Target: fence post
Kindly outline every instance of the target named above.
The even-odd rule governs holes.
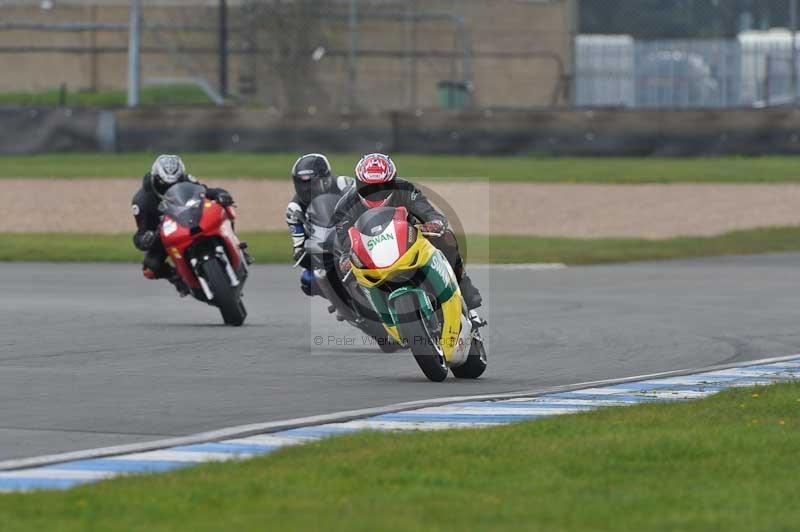
[[[219,18],[218,23],[219,41],[218,45],[219,63],[219,92],[222,99],[226,99],[228,95],[228,35],[227,12],[227,0],[219,0]]]
[[[139,105],[140,73],[140,48],[141,26],[141,0],[130,0],[129,42],[128,47],[128,70],[127,107],[135,107]]]
[[[791,68],[791,87],[792,93],[791,102],[793,106],[797,106],[798,100],[798,85],[797,46],[796,38],[797,34],[797,0],[790,0],[790,15],[791,37],[791,59],[792,63]]]
[[[764,87],[763,85],[765,107],[769,107],[771,103],[771,74],[770,76],[771,68],[771,56],[768,52],[765,58],[765,64]]]
[[[350,0],[349,9],[349,24],[350,38],[349,61],[349,75],[348,100],[351,111],[356,107],[357,101],[358,69],[359,40],[358,25],[358,0]]]
[[[568,0],[566,5],[568,21],[568,40],[569,60],[567,64],[567,89],[568,93],[565,99],[565,104],[569,107],[575,107],[577,103],[577,38],[580,32],[580,0]]]

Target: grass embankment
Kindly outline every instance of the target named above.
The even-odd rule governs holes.
[[[0,93],[0,105],[47,106],[53,106],[64,105],[68,106],[111,107],[124,106],[127,102],[127,94],[126,90],[88,91],[72,91],[68,90],[63,94],[64,102],[59,88],[45,91],[33,92]],[[166,84],[157,86],[143,87],[140,92],[140,105],[158,105],[207,104],[212,103],[204,91],[195,85]]]
[[[655,530],[710,531],[795,530],[800,516],[797,458],[800,451],[800,382],[753,389],[737,389],[700,401],[641,405],[546,419],[492,429],[427,433],[363,433],[283,450],[272,455],[240,463],[212,464],[167,474],[119,479],[65,491],[0,496],[0,517],[4,531],[43,530],[332,530]]]
[[[651,158],[579,158],[428,156],[397,154],[395,158],[401,175],[409,178],[448,179],[470,179],[521,182],[590,183],[642,184],[647,183],[777,183],[800,182],[800,157],[722,158],[667,159]],[[80,154],[71,153],[24,156],[0,156],[0,177],[70,178],[89,177],[107,178],[138,177],[149,169],[155,156],[151,153],[115,154]],[[183,155],[190,171],[203,179],[235,177],[287,179],[292,165],[299,154],[205,153],[188,153]],[[329,154],[335,172],[351,176],[360,154]]]
[[[627,239],[584,239],[519,236],[470,236],[462,247],[468,263],[505,263],[560,262],[568,264],[587,264],[672,259],[705,256],[800,251],[800,227],[785,227],[736,231],[715,237],[683,237],[661,240]],[[141,260],[141,253],[133,247],[131,236],[126,234],[104,235],[87,235],[64,233],[2,233],[0,237],[0,261],[89,262],[135,262]],[[242,233],[241,237],[249,243],[251,252],[259,263],[289,263],[289,238],[285,232]]]

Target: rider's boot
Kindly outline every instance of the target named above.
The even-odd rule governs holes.
[[[181,298],[188,296],[191,292],[191,291],[187,284],[183,280],[177,272],[173,272],[167,279],[176,289],[178,293]]]
[[[191,293],[191,291],[175,269],[165,262],[162,265],[159,271],[159,278],[165,278],[175,287],[178,293],[181,298],[185,297]]]
[[[245,261],[247,265],[252,265],[254,262],[254,260],[247,250],[248,246],[247,242],[243,241],[241,241],[239,246],[243,254],[244,258]]]
[[[480,329],[489,323],[479,315],[476,310],[469,310],[469,318],[472,326],[472,330],[473,338],[480,342],[484,342],[481,334]]]
[[[318,295],[323,295],[316,281],[313,270],[305,269],[301,276],[301,291],[308,296],[312,297]]]
[[[462,296],[469,310],[474,310],[482,305],[482,297],[479,291],[473,284],[466,272],[463,272],[459,280],[459,286],[461,290]]]

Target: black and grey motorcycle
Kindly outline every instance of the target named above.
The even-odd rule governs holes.
[[[392,353],[402,348],[388,336],[379,318],[352,276],[345,276],[340,270],[338,256],[341,254],[335,228],[335,208],[340,196],[336,194],[327,193],[319,195],[313,199],[306,211],[303,223],[307,237],[305,241],[305,253],[304,257],[308,257],[317,284],[322,294],[330,303],[328,309],[331,314],[335,314],[338,321],[344,321],[352,325],[371,337],[383,352]],[[299,265],[303,258],[294,265]]]

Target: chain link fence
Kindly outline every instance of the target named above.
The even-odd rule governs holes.
[[[0,82],[0,93],[20,93],[52,90],[62,86],[73,91],[98,92],[125,89],[127,84],[128,36],[130,13],[128,3],[121,1],[91,2],[49,0],[33,1],[23,0],[0,3],[0,59],[7,74]],[[198,85],[211,94],[216,93],[218,10],[211,5],[184,5],[180,2],[162,2],[144,1],[141,49],[142,76],[146,86],[185,84]]]
[[[706,108],[759,107],[794,104],[797,99],[797,73],[799,65],[792,32],[794,0],[584,0],[581,4],[580,33],[576,39],[576,105],[589,107],[612,106],[643,108]]]
[[[141,73],[143,88],[177,83],[198,85],[214,99],[225,96],[230,102],[309,112],[331,110],[372,112],[434,108],[524,108],[562,106],[570,101],[573,23],[575,0],[226,0],[226,10],[220,10],[221,0],[142,0]],[[49,90],[64,84],[72,90],[99,91],[126,88],[129,6],[127,0],[96,0],[92,3],[75,0],[19,0],[0,3],[0,62],[12,61],[10,70],[21,75],[0,81],[0,92]]]

